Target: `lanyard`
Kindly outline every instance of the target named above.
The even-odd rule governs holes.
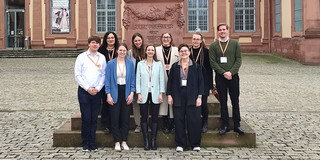
[[[186,65],[183,65],[182,60],[181,62],[181,67],[183,72],[184,78],[187,78],[187,72],[189,65],[189,60]]]
[[[201,55],[202,48],[200,47],[197,57],[195,61],[195,63],[197,63],[200,53]],[[193,52],[193,48],[191,48],[191,52],[193,60],[194,60]]]
[[[112,60],[114,56],[114,49],[107,50],[108,52],[109,61],[110,60]],[[109,50],[111,52],[112,50],[112,55],[110,56]]]
[[[123,65],[123,70],[121,71],[120,63],[118,61],[118,57],[117,59],[117,64],[121,74],[121,77],[123,77],[125,69],[125,61]]]
[[[219,40],[219,45],[221,50],[223,54],[223,58],[224,56],[224,55],[227,49],[228,45],[230,41],[229,39],[224,49],[223,51],[223,49],[220,41]]]
[[[88,54],[87,56],[95,65],[96,66],[99,68],[101,67],[100,63],[99,65],[97,64],[99,61],[100,56],[98,56],[98,58],[96,62],[93,61],[89,56]]]
[[[162,45],[162,50],[166,60],[166,63],[170,64],[169,63],[169,59],[171,52],[172,46],[170,46],[170,49],[167,57],[164,50],[164,47]]]

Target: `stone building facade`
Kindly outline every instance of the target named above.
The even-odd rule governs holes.
[[[0,41],[0,49],[21,48],[30,48],[35,49],[48,48],[87,48],[87,38],[91,35],[97,35],[103,38],[105,31],[113,31],[117,33],[119,40],[131,44],[131,37],[133,33],[140,32],[147,43],[160,44],[159,38],[162,33],[168,31],[172,33],[175,44],[184,43],[191,44],[192,33],[198,31],[204,35],[207,46],[217,38],[216,26],[220,23],[224,22],[230,25],[230,37],[239,41],[242,47],[243,52],[250,53],[274,53],[297,60],[305,64],[320,65],[320,0],[315,0],[0,0]]]

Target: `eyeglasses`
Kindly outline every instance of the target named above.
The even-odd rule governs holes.
[[[171,39],[171,37],[165,36],[166,37],[162,37],[162,39]]]
[[[186,53],[190,50],[181,50],[178,52],[182,53]]]

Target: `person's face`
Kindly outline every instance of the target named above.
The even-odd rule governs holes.
[[[123,46],[119,46],[118,50],[117,51],[119,59],[120,58],[124,58],[125,57],[127,53],[127,49]]]
[[[107,37],[107,44],[110,45],[110,46],[115,44],[115,38],[113,34],[111,32]]]
[[[179,54],[182,60],[183,59],[188,59],[190,55],[190,51],[189,48],[185,47],[182,47],[179,52]]]
[[[226,38],[228,35],[228,30],[226,26],[220,26],[218,32],[219,37],[222,38]]]
[[[92,41],[88,44],[90,52],[95,52],[99,49],[100,45],[99,43],[95,41]]]
[[[134,39],[134,44],[138,49],[141,48],[142,44],[142,38],[138,36],[137,35]]]
[[[148,46],[146,50],[146,54],[148,58],[153,58],[153,57],[155,53],[155,48],[152,46]]]
[[[166,33],[162,36],[162,44],[165,46],[170,46],[171,42],[171,38],[170,34]]]
[[[200,45],[202,42],[201,36],[197,34],[193,34],[192,40],[192,44],[194,48],[196,48],[200,47]]]

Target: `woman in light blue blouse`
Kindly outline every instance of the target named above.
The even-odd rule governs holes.
[[[146,54],[146,59],[139,62],[137,66],[136,81],[136,93],[138,96],[137,103],[140,104],[141,122],[141,129],[143,134],[144,140],[144,150],[150,150],[150,147],[148,135],[148,126],[147,124],[149,109],[151,114],[152,119],[151,132],[151,149],[156,150],[157,148],[156,141],[158,122],[159,108],[160,104],[163,100],[163,95],[165,91],[164,73],[163,66],[161,62],[157,60],[155,52],[155,45],[147,45],[146,50],[145,48]]]

